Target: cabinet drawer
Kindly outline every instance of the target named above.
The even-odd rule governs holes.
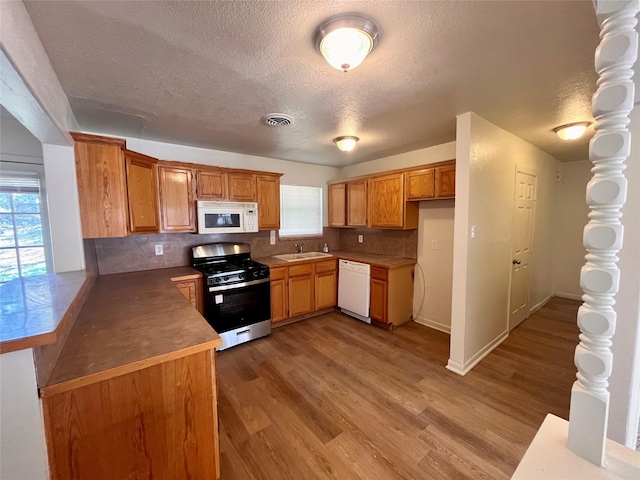
[[[277,268],[270,268],[270,279],[273,280],[281,280],[286,278],[286,267],[279,267]]]
[[[324,272],[335,271],[337,268],[337,263],[336,259],[333,259],[329,260],[319,261],[315,263],[315,272],[318,273]]]
[[[372,266],[371,269],[371,278],[382,280],[387,280],[388,278],[388,269],[377,267]]]
[[[305,275],[309,275],[313,273],[313,263],[306,263],[308,264],[289,266],[288,271],[289,277],[301,276]]]

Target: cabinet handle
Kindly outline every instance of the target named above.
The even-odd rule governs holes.
[[[251,332],[250,331],[250,329],[245,329],[245,330],[237,332],[236,335],[239,336],[243,334]]]
[[[515,259],[511,262],[515,265],[520,265],[521,263],[521,261],[519,260],[515,260]]]

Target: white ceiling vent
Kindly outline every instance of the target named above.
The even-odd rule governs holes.
[[[296,121],[292,116],[280,113],[274,113],[263,116],[263,118],[265,123],[270,126],[278,127],[287,126],[292,124]]]

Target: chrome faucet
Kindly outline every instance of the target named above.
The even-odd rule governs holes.
[[[303,249],[304,243],[297,244],[297,242],[294,246],[298,249],[297,253],[303,253]]]

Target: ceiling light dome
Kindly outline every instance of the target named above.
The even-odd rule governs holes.
[[[563,140],[573,140],[579,138],[583,135],[587,128],[591,124],[588,122],[579,122],[565,125],[554,128],[554,132]]]
[[[344,152],[349,152],[355,148],[356,144],[359,140],[359,138],[354,136],[340,136],[333,140],[339,149]]]
[[[379,33],[378,29],[373,21],[363,16],[352,14],[344,14],[332,18],[326,21],[317,28],[314,37],[315,47],[324,57],[329,64],[335,68],[346,72],[360,65],[377,44]]]

